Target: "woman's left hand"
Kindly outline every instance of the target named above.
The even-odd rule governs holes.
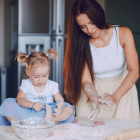
[[[95,110],[94,110],[86,117],[90,119],[90,120],[94,120],[96,116],[97,117],[99,117],[102,113],[104,109],[108,115],[110,115],[109,108],[107,104],[98,103],[98,104]]]
[[[101,98],[99,100],[100,103],[104,103],[108,105],[109,104],[113,105],[114,107],[117,103],[117,102],[114,96],[112,95],[114,94],[111,95],[107,93],[106,93],[102,95],[101,94]]]

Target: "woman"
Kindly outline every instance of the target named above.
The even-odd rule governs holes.
[[[106,23],[105,16],[104,12],[101,6],[94,0],[76,0],[73,6],[70,16],[69,20],[67,37],[65,58],[64,63],[64,92],[68,100],[76,106],[76,116],[81,116],[81,117],[89,115],[88,118],[94,119],[97,116],[111,118],[115,118],[133,120],[139,120],[139,109],[137,92],[136,88],[135,83],[139,77],[139,69],[138,56],[136,50],[133,36],[131,31],[129,28],[125,27],[114,26]]]

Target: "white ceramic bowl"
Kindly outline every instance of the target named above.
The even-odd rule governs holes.
[[[52,120],[47,120],[43,118],[31,117],[23,119],[13,119],[11,122],[11,124],[16,134],[21,138],[27,140],[41,140],[47,137],[52,130],[53,125],[54,127],[55,122]]]

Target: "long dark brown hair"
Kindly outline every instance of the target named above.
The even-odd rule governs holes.
[[[64,94],[66,95],[66,99],[70,102],[75,105],[77,104],[80,98],[81,94],[81,80],[84,68],[86,63],[87,63],[91,76],[92,79],[94,79],[93,66],[92,58],[89,43],[90,36],[84,33],[80,28],[76,21],[76,17],[80,14],[87,14],[87,15],[96,26],[97,28],[102,29],[109,28],[110,25],[106,23],[105,16],[104,12],[101,6],[94,0],[76,0],[72,8],[69,19],[67,35],[66,48],[65,55],[63,72],[64,74]]]

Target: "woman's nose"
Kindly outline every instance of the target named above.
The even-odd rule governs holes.
[[[91,27],[89,26],[87,26],[88,33],[91,33]]]

